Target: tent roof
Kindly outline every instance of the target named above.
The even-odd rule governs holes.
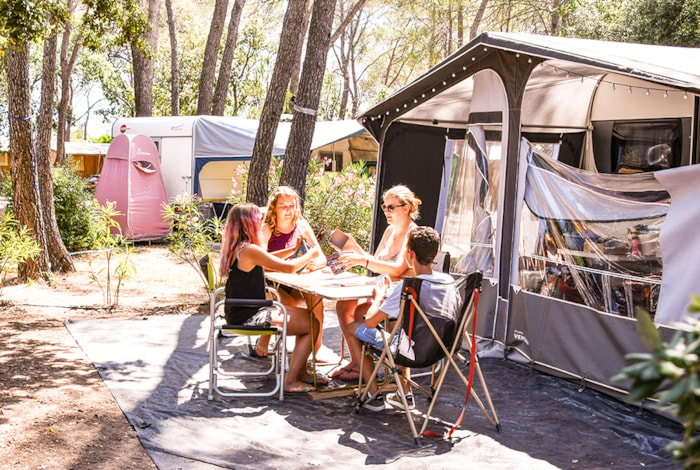
[[[106,155],[110,145],[109,143],[77,142],[72,141],[63,143],[66,155]]]
[[[195,143],[195,158],[222,157],[251,157],[257,132],[258,120],[224,117],[201,116],[195,123],[196,132],[200,136]],[[311,146],[311,151],[339,141],[368,132],[355,120],[336,121],[318,122],[317,121]],[[273,155],[283,155],[289,138],[292,122],[281,122],[278,127],[272,151]]]
[[[700,93],[700,48],[688,48],[612,42],[517,33],[483,33],[449,57],[386,100],[362,114],[359,118],[384,119],[429,122],[438,119],[442,122],[466,125],[467,114],[459,112],[465,101],[471,99],[471,79],[474,72],[468,68],[496,50],[511,52],[523,58],[543,60],[549,65],[548,70],[559,66],[578,77],[598,77],[610,73],[633,77],[667,87]],[[550,73],[546,74],[538,66],[527,85],[548,86],[548,82],[561,81],[562,77]],[[375,133],[377,124],[368,126]]]

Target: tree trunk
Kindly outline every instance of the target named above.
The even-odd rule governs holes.
[[[204,115],[211,114],[212,110],[212,98],[218,52],[223,32],[228,4],[228,0],[216,0],[209,33],[207,40],[199,84],[199,91],[197,107],[197,115]]]
[[[37,258],[19,266],[19,276],[21,280],[36,279],[47,274],[49,267],[41,224],[41,207],[37,189],[36,168],[33,150],[30,93],[31,92],[29,74],[30,55],[29,42],[6,50],[7,60],[8,109],[9,116],[10,154],[11,163],[10,168],[12,183],[14,213],[19,224],[27,227],[41,248],[41,252]]]
[[[305,0],[289,0],[283,23],[279,46],[270,84],[268,88],[266,98],[262,112],[251,159],[246,199],[261,206],[266,204],[268,188],[267,181],[273,144],[283,106],[293,64],[294,53],[299,36],[298,32],[303,22]]]
[[[489,0],[481,0],[480,4],[470,29],[470,34],[469,38],[470,40],[475,38],[484,15]]]
[[[64,145],[65,141],[70,140],[70,127],[68,123],[68,110],[70,102],[70,85],[72,70],[77,58],[77,54],[81,42],[79,37],[75,42],[73,50],[69,57],[69,49],[72,31],[72,24],[70,16],[65,24],[62,36],[60,55],[61,94],[59,99],[58,112],[57,135],[57,140],[55,164],[58,166],[65,164],[66,157]],[[67,0],[66,4],[71,16],[74,11],[75,6],[72,0]]]
[[[174,14],[172,6],[172,0],[165,0],[165,4],[167,13],[167,18],[169,30],[171,53],[171,116],[179,116],[180,112],[179,101],[180,75],[179,64],[179,56],[177,38],[176,20]]]
[[[311,144],[314,132],[316,120],[316,112],[319,104],[330,41],[334,9],[337,0],[315,0],[309,31],[306,54],[296,102],[290,135],[285,154],[285,158],[280,181],[280,185],[287,185],[296,189],[302,201],[305,197],[305,187]]]
[[[231,75],[231,71],[237,40],[239,26],[242,13],[246,0],[235,0],[230,15],[229,23],[224,51],[218,76],[212,109],[212,114],[220,116],[224,115]]]
[[[306,0],[304,7],[304,16],[302,25],[299,31],[299,38],[295,52],[292,72],[290,74],[290,80],[289,89],[292,95],[296,94],[298,90],[301,66],[302,53],[303,49],[304,41],[307,35],[313,5],[308,3],[310,0]]]
[[[45,40],[44,45],[43,63],[41,87],[41,101],[37,126],[37,169],[40,204],[42,211],[43,231],[52,272],[69,272],[76,271],[73,262],[61,238],[55,216],[53,197],[53,185],[52,164],[50,150],[52,119],[54,104],[57,39],[55,34]]]
[[[153,85],[154,63],[153,57],[157,50],[159,17],[160,7],[160,0],[139,0],[140,7],[148,11],[148,19],[152,29],[146,35],[146,42],[149,48],[148,54],[143,53],[133,44],[131,45],[134,86],[135,109],[137,117],[152,115],[153,99]]]

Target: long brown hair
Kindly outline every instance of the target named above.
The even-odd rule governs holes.
[[[294,225],[301,216],[300,211],[300,199],[296,190],[288,186],[278,186],[270,195],[268,201],[267,209],[264,222],[270,227],[271,231],[274,235],[279,235],[280,233],[277,227],[277,203],[281,197],[292,197],[295,202],[296,208],[293,220]]]

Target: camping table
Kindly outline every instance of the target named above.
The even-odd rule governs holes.
[[[313,315],[314,308],[325,299],[334,301],[367,299],[372,298],[376,279],[370,277],[357,275],[346,271],[336,275],[323,269],[299,274],[293,273],[266,272],[266,278],[276,286],[283,285],[298,290],[302,293],[318,297],[316,303],[307,305],[310,315]],[[314,381],[314,386],[318,389],[316,382],[316,362],[313,325],[311,335],[312,343],[312,362]],[[310,297],[306,296],[308,304]]]

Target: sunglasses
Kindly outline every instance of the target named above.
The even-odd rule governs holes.
[[[382,204],[381,207],[381,208],[383,211],[391,213],[392,211],[398,207],[406,206],[406,203],[401,203],[403,204],[391,205],[386,205]]]

